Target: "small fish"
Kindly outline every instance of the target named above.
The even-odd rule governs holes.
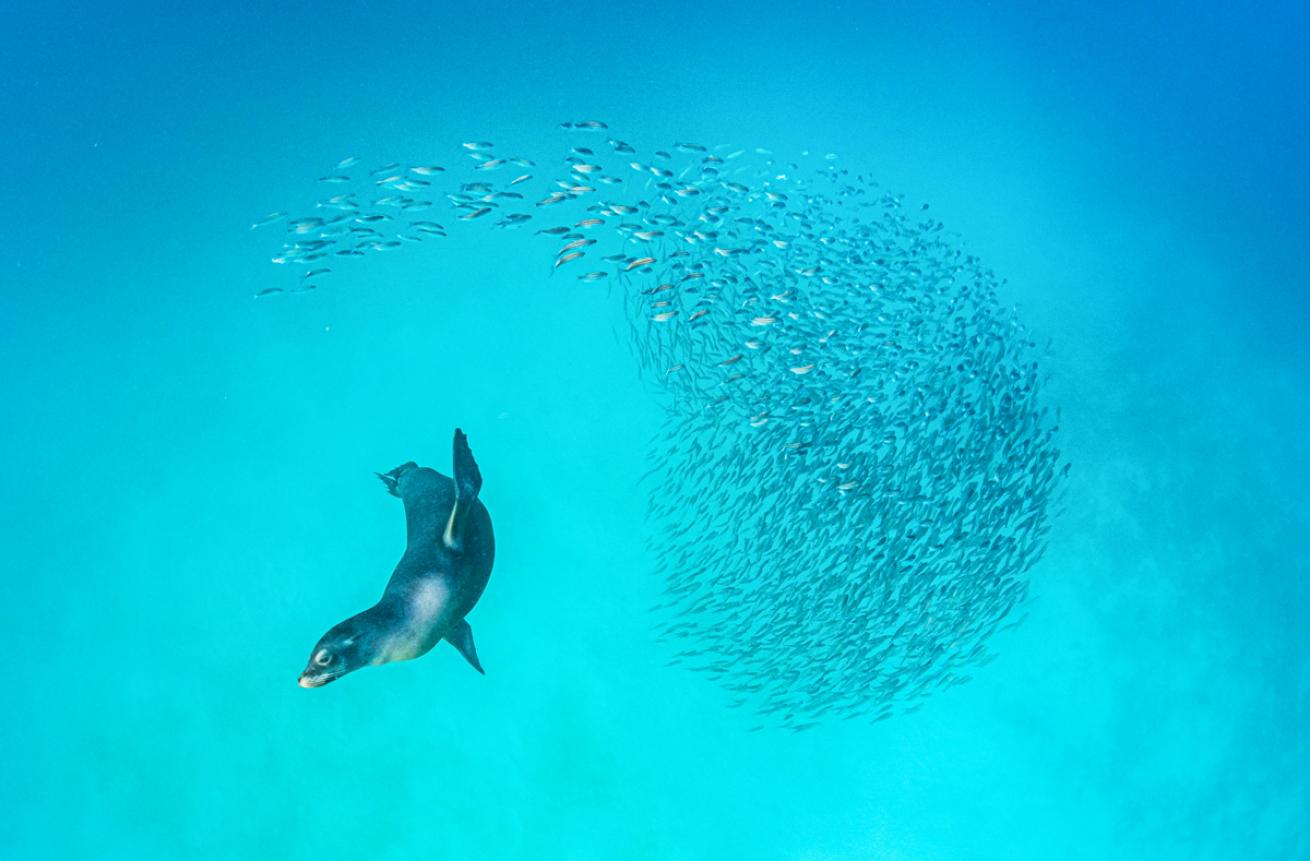
[[[319,177],[318,181],[323,183],[336,184],[345,183],[350,181],[350,177],[345,175],[338,175],[330,175]]]
[[[814,369],[815,365],[813,363],[790,368],[790,371],[795,374],[802,375],[808,373]]]
[[[251,224],[251,229],[255,229],[275,222],[285,217],[288,213],[284,211],[271,212]]]
[[[321,268],[308,271],[302,276],[302,280],[306,280],[317,276],[329,273],[333,270],[329,268]]]
[[[433,165],[415,166],[409,168],[409,171],[417,175],[426,177],[435,175],[445,171],[444,167]]]
[[[578,276],[578,280],[588,283],[591,283],[606,278],[608,273],[601,271],[594,271]]]
[[[274,287],[270,287],[262,290],[253,295],[257,299],[268,296],[285,292],[282,288]]]
[[[491,207],[479,207],[464,215],[460,216],[460,220],[471,220],[483,216],[493,210]]]
[[[357,156],[350,156],[340,160],[336,165],[336,170],[344,170],[353,166],[359,163],[361,159]]]
[[[626,266],[624,271],[631,271],[635,269],[650,265],[655,262],[655,258],[651,257],[642,257],[632,261]]]
[[[596,243],[598,241],[594,239],[587,239],[583,238],[572,241],[562,247],[558,253],[564,253],[580,247],[585,247]]]
[[[509,183],[512,186],[529,180],[533,177],[529,174],[524,174],[517,177]]]
[[[651,319],[657,322],[663,322],[668,320],[677,315],[676,309],[655,314]]]
[[[585,256],[585,252],[581,251],[572,251],[558,258],[554,264],[554,268],[558,268],[564,264]]]
[[[478,152],[487,150],[493,147],[493,143],[482,141],[471,141],[460,144],[466,149],[473,152]]]

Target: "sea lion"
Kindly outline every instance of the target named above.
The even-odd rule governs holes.
[[[377,604],[333,626],[316,644],[298,683],[303,688],[319,687],[364,667],[417,658],[444,639],[452,644],[478,672],[483,673],[466,616],[484,591],[493,565],[494,539],[490,516],[478,495],[482,479],[463,432],[456,428],[453,443],[453,480],[437,471],[408,462],[386,473],[377,473],[389,492],[403,500],[406,518],[407,546]]]

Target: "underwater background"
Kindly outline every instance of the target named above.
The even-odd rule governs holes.
[[[6,675],[0,721],[0,858],[883,859],[1310,858],[1310,491],[1310,310],[1303,257],[1310,228],[1305,4],[1239,10],[1222,4],[571,4],[11,4],[0,8],[0,238],[0,439],[0,566]],[[646,609],[661,597],[648,560],[642,472],[661,415],[601,289],[554,277],[528,233],[486,231],[341,268],[314,293],[252,301],[259,290],[288,284],[252,220],[314,194],[314,179],[346,155],[421,161],[475,139],[529,141],[592,115],[636,140],[726,142],[783,152],[832,150],[911,201],[923,201],[1005,280],[999,295],[1051,349],[1043,399],[1062,410],[1059,448],[1071,464],[1023,624],[993,640],[1000,658],[914,712],[877,723],[829,721],[802,733],[762,730],[703,677],[669,666]],[[495,573],[472,615],[485,678],[448,648],[309,692],[294,683],[316,636],[376,598],[404,544],[400,508],[372,474],[411,459],[448,471],[452,427],[469,432],[498,539]]]

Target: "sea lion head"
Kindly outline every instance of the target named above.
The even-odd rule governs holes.
[[[371,663],[372,655],[370,646],[371,640],[357,615],[337,624],[320,638],[311,652],[307,663],[299,678],[299,685],[304,688],[321,687]]]

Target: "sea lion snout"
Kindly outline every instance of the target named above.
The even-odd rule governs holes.
[[[299,676],[298,685],[302,688],[315,688],[323,686],[336,679],[339,676],[330,674],[316,674],[308,669]]]

